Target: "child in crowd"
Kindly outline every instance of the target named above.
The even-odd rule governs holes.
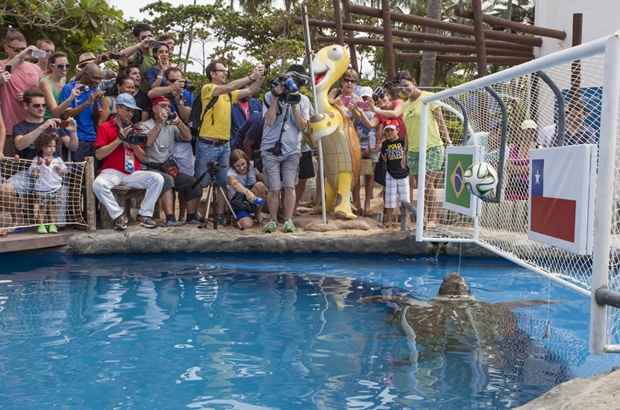
[[[254,222],[251,216],[252,211],[258,223],[262,225],[262,220],[261,211],[268,193],[268,189],[262,181],[263,175],[257,171],[254,166],[254,162],[249,160],[248,156],[240,149],[236,149],[232,151],[229,159],[230,167],[227,174],[229,182],[229,196],[231,204],[242,229],[248,229],[252,227]]]
[[[384,140],[381,147],[381,155],[386,163],[387,167],[384,203],[386,219],[381,227],[386,228],[391,226],[393,211],[399,205],[402,200],[409,200],[409,184],[408,180],[409,170],[404,161],[404,139],[398,135],[398,124],[396,120],[390,119],[385,121],[383,130]]]
[[[59,139],[55,134],[49,133],[44,133],[38,137],[35,143],[35,147],[40,154],[34,158],[30,168],[30,174],[32,178],[36,180],[35,185],[35,192],[37,204],[39,205],[39,223],[38,234],[48,234],[48,229],[44,224],[47,211],[49,211],[49,233],[59,233],[55,224],[57,221],[58,205],[61,199],[60,197],[62,182],[62,177],[67,173],[67,167],[60,157],[55,156],[56,151],[59,144]]]

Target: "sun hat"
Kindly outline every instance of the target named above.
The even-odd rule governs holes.
[[[78,68],[82,68],[87,64],[96,60],[96,56],[92,53],[91,52],[87,52],[80,55],[78,59]]]
[[[116,104],[118,105],[122,105],[131,108],[135,110],[141,110],[141,108],[137,106],[135,100],[133,96],[127,93],[123,93],[123,94],[118,95],[116,99]]]
[[[385,121],[384,126],[384,130],[389,129],[397,129],[398,125],[396,121],[394,120],[389,120],[389,119]]]
[[[537,129],[537,125],[535,121],[531,120],[524,120],[521,124],[521,126],[520,126],[522,130],[531,129]]]
[[[371,87],[365,86],[360,88],[359,95],[361,97],[372,97],[373,93],[373,91]]]

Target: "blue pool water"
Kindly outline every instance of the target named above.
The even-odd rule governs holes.
[[[518,320],[519,330],[490,348],[481,346],[470,333],[461,337],[454,329],[456,319],[437,325],[436,352],[407,338],[389,319],[392,312],[389,303],[359,303],[360,298],[376,295],[408,295],[423,300],[434,297],[444,276],[458,269],[457,258],[425,259],[421,258],[314,255],[186,255],[111,257],[86,257],[49,254],[0,257],[0,408],[135,409],[471,409],[504,409],[524,404],[565,380],[606,371],[620,362],[618,355],[594,356],[588,353],[589,300],[539,276],[502,260],[463,259],[461,269],[478,300],[490,303],[522,299],[561,299],[564,303],[515,309],[516,316],[490,310],[489,319],[508,324],[511,318]],[[472,319],[480,336],[485,330],[484,319]],[[549,338],[543,338],[548,317],[552,317]]]

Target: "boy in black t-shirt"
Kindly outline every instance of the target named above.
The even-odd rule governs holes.
[[[396,120],[387,120],[384,124],[383,133],[385,137],[381,147],[381,155],[386,163],[387,167],[384,203],[386,218],[385,222],[382,226],[384,229],[390,227],[394,208],[400,205],[401,200],[409,200],[409,185],[408,181],[409,169],[403,161],[404,155],[404,139],[398,137],[398,126]]]

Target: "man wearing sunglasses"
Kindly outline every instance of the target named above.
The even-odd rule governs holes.
[[[26,115],[22,107],[23,95],[25,89],[36,88],[40,79],[43,77],[43,73],[37,65],[25,60],[32,58],[32,52],[38,49],[34,46],[27,46],[26,40],[22,33],[16,30],[9,29],[5,37],[5,41],[4,50],[9,56],[7,60],[0,61],[0,100],[2,104],[4,121],[7,131],[10,132],[16,124],[25,119]],[[12,157],[17,153],[13,143],[13,135],[7,135],[4,147],[0,147],[4,151],[4,155]],[[10,74],[6,72],[10,70]]]

